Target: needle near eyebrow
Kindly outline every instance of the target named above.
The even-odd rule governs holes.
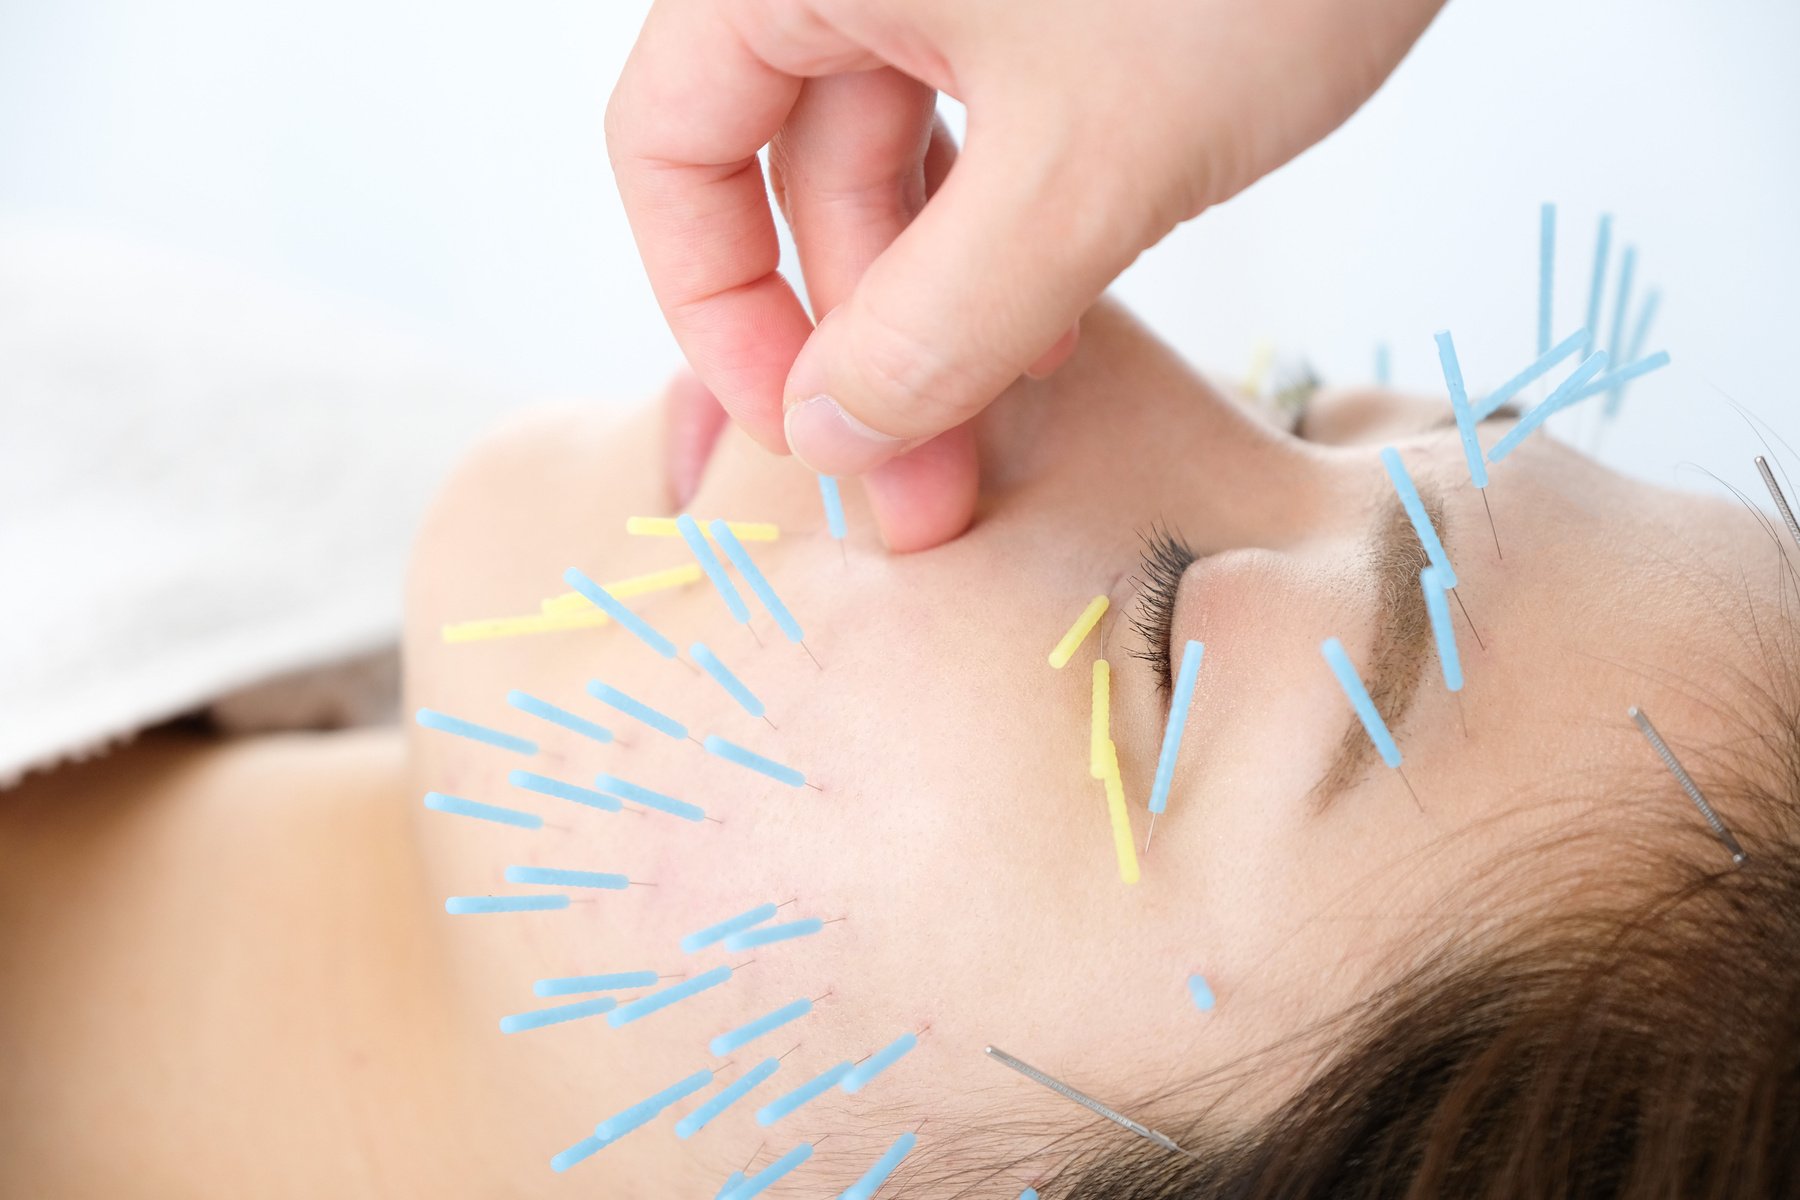
[[[1477,641],[1478,647],[1485,651],[1485,644],[1468,613],[1466,607],[1454,586],[1447,589],[1449,595],[1455,598],[1465,620],[1469,625],[1471,632]]]
[[[1486,492],[1489,481],[1477,430],[1477,422],[1469,400],[1451,334],[1447,329],[1436,333],[1435,338],[1455,420],[1463,446],[1472,483],[1481,494],[1498,556],[1503,559]]]
[[[1492,512],[1485,489],[1478,489],[1482,498],[1498,558],[1505,559],[1499,542]]]

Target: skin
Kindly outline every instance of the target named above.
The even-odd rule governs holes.
[[[750,436],[829,475],[867,475],[870,515],[892,549],[927,549],[961,533],[976,512],[980,458],[969,422],[1022,373],[1053,371],[1073,350],[1083,312],[1123,269],[1171,230],[1286,162],[1346,120],[1384,81],[1433,18],[1442,0],[983,0],[661,0],[653,6],[607,107],[607,143],[620,193],[660,306],[693,368]],[[778,271],[779,249],[758,153],[767,145],[773,183],[805,276],[810,314]],[[969,141],[953,172],[948,138],[931,130],[937,92],[966,105]]]
[[[1606,866],[1553,836],[1573,819],[1628,835],[1649,797],[1677,815],[1683,802],[1624,716],[1640,703],[1679,748],[1726,732],[1711,703],[1731,671],[1759,668],[1734,615],[1775,604],[1775,549],[1742,510],[1625,481],[1541,437],[1495,468],[1490,495],[1506,558],[1498,560],[1454,432],[1423,432],[1445,406],[1369,392],[1320,400],[1297,440],[1223,399],[1116,308],[1090,317],[1078,355],[1050,381],[1020,384],[982,420],[982,509],[969,534],[932,553],[893,558],[873,548],[854,502],[847,562],[822,535],[813,478],[729,429],[700,454],[717,409],[691,384],[622,429],[582,412],[545,415],[492,440],[457,473],[421,536],[408,596],[407,699],[539,738],[535,761],[425,731],[263,739],[221,747],[178,734],[32,784],[0,809],[0,1182],[7,1194],[270,1194],[394,1194],[710,1196],[728,1172],[822,1137],[815,1160],[769,1195],[810,1195],[849,1184],[895,1135],[927,1119],[918,1161],[927,1181],[944,1165],[924,1148],[1015,1120],[1072,1130],[1078,1111],[984,1059],[991,1042],[1168,1129],[1182,1130],[1208,1093],[1160,1107],[1149,1098],[1289,1038],[1367,996],[1458,928],[1503,925],[1582,886],[1606,889]],[[802,622],[824,673],[759,616],[760,649],[704,584],[633,603],[677,640],[705,639],[767,701],[777,732],[616,628],[462,646],[440,643],[443,622],[532,610],[570,564],[611,579],[684,561],[680,544],[623,536],[623,516],[681,510],[695,513],[781,523],[783,539],[752,550]],[[1442,490],[1442,530],[1486,652],[1457,621],[1469,686],[1452,698],[1427,656],[1398,736],[1422,812],[1392,770],[1368,762],[1323,796],[1351,717],[1317,649],[1333,634],[1364,664],[1382,626],[1366,548],[1390,496],[1375,449],[1397,445],[1422,487]],[[1174,790],[1136,887],[1118,881],[1099,785],[1087,776],[1089,665],[1098,652],[1112,663],[1113,733],[1139,839],[1166,703],[1129,627],[1139,527],[1173,524],[1210,557],[1185,577],[1173,629],[1208,645]],[[544,1164],[607,1116],[707,1065],[707,1039],[798,997],[821,997],[812,1016],[738,1052],[721,1080],[790,1050],[775,1081],[688,1143],[658,1123],[558,1177]],[[621,1030],[598,1018],[503,1038],[498,1017],[536,1007],[533,978],[615,970],[693,971],[753,959],[729,984]],[[581,692],[591,677],[802,768],[823,790],[783,788],[608,712]],[[443,897],[503,892],[509,863],[615,870],[645,884],[548,913],[447,917]],[[602,769],[699,803],[722,824],[598,812],[507,786],[515,764],[580,782]],[[923,1028],[920,1048],[858,1098],[836,1094],[763,1131],[753,1109],[826,1068]],[[761,902],[793,900],[782,917],[843,918],[811,938],[748,952],[681,955],[681,936]],[[1247,1121],[1288,1092],[1316,1059],[1290,1051],[1252,1072],[1210,1117]],[[1016,1190],[1051,1166],[1041,1133],[966,1143],[961,1155]],[[505,707],[515,686],[612,724],[630,744],[599,747]],[[537,812],[558,827],[525,832],[423,810],[426,788]],[[1066,671],[1044,656],[1088,598],[1104,590],[1114,607]],[[1199,970],[1220,998],[1210,1015],[1193,1010],[1183,984]],[[1627,806],[1599,780],[1642,783]],[[1470,891],[1501,868],[1518,888]]]

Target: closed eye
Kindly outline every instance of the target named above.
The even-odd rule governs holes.
[[[1143,547],[1139,574],[1133,580],[1137,588],[1137,602],[1129,624],[1143,642],[1130,653],[1151,666],[1161,690],[1166,694],[1172,689],[1171,632],[1182,579],[1189,567],[1201,557],[1178,533],[1161,524],[1156,524],[1139,534]]]

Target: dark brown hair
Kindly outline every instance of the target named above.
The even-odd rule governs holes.
[[[1208,1137],[1204,1121],[1186,1131],[1197,1151],[1191,1160],[1145,1144],[1101,1157],[1081,1156],[1039,1187],[1048,1200],[1196,1200],[1200,1198],[1563,1197],[1587,1199],[1800,1196],[1800,858],[1792,798],[1800,795],[1800,720],[1788,717],[1776,738],[1757,738],[1760,782],[1738,768],[1707,790],[1754,829],[1747,863],[1739,868],[1672,785],[1646,800],[1689,826],[1653,839],[1656,885],[1633,881],[1629,903],[1572,906],[1510,943],[1436,955],[1358,1010],[1323,1069],[1279,1109],[1238,1135]],[[1743,760],[1743,742],[1702,761]]]

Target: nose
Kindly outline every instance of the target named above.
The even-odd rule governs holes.
[[[1331,445],[1365,444],[1383,442],[1418,434],[1439,424],[1449,413],[1448,405],[1443,398],[1408,395],[1377,388],[1321,389],[1302,415],[1298,428],[1299,435],[1311,441]]]
[[[1085,319],[1082,346],[1074,359],[1048,381],[1015,385],[979,422],[983,520],[993,521],[1016,508],[1028,509],[1044,522],[1104,520],[1115,534],[1122,522],[1142,527],[1156,521],[1177,526],[1199,542],[1227,545],[1275,545],[1317,517],[1333,468],[1325,455],[1218,390],[1124,312],[1108,304]]]

